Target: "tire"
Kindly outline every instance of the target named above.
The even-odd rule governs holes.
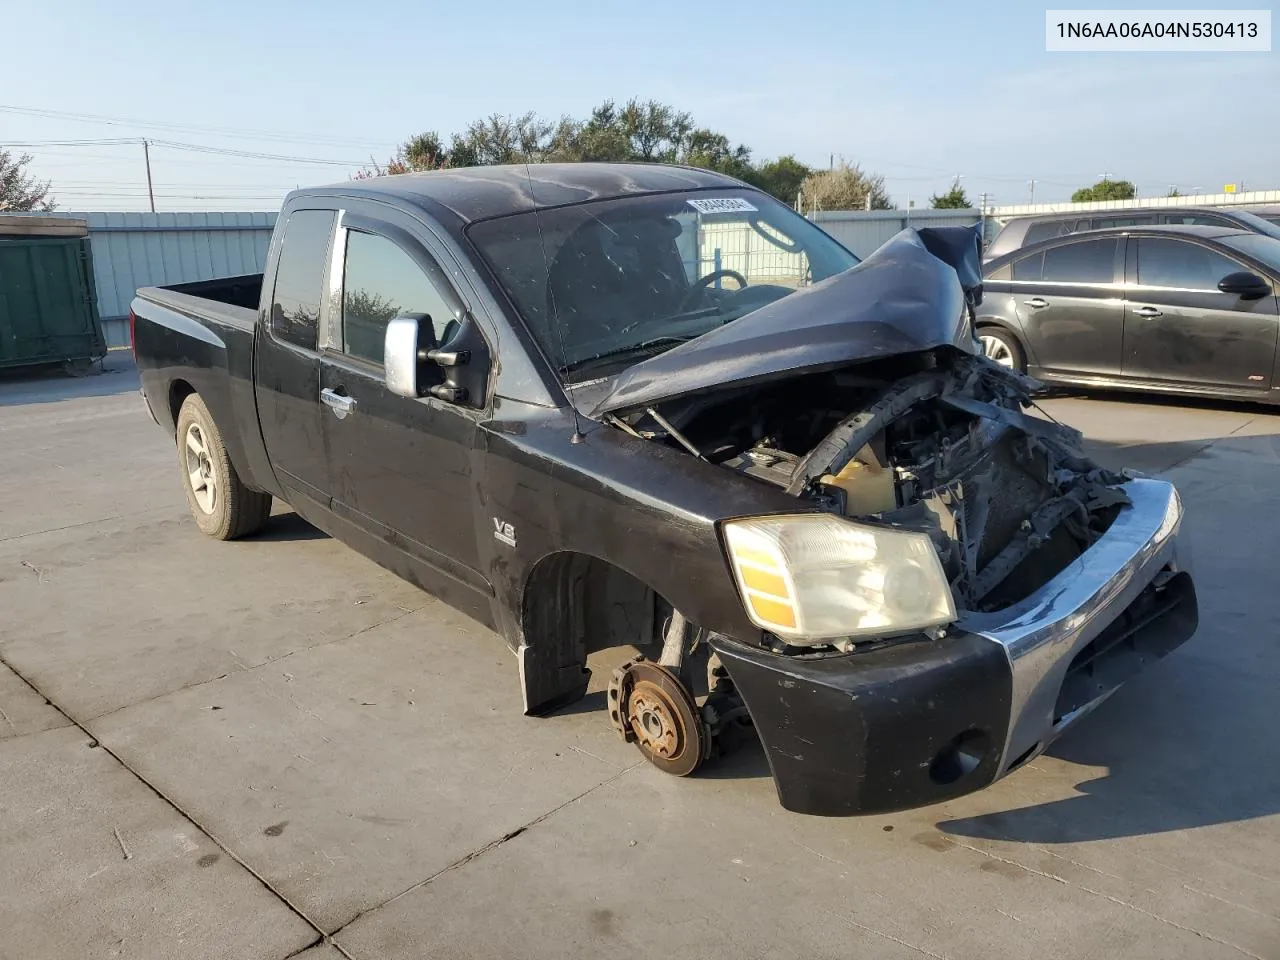
[[[261,528],[271,513],[272,495],[251,490],[242,483],[227,454],[224,442],[205,404],[198,394],[191,394],[183,403],[177,420],[176,435],[180,471],[190,510],[201,532],[218,540],[231,540],[249,535]]]
[[[1002,328],[995,326],[984,326],[977,329],[978,337],[983,347],[984,355],[995,362],[1023,373],[1027,371],[1025,353],[1016,337]]]
[[[94,361],[90,358],[76,358],[64,361],[62,367],[65,374],[70,377],[79,378],[86,376],[91,371]]]

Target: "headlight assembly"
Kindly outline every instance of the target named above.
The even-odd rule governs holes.
[[[724,542],[746,611],[752,623],[793,644],[813,644],[835,639],[917,630],[955,621],[956,612],[950,588],[932,543],[924,534],[858,524],[829,514],[803,514],[728,521],[723,526]]]

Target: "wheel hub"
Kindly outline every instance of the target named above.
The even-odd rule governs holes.
[[[659,665],[640,658],[626,664],[613,675],[608,694],[611,720],[625,740],[634,742],[645,758],[664,771],[677,776],[685,776],[695,771],[707,754],[708,733],[693,699],[674,673]]]

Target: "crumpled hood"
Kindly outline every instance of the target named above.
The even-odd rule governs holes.
[[[966,299],[981,300],[980,245],[975,227],[945,227],[903,230],[855,267],[792,294],[695,339],[628,368],[584,412],[593,417],[641,408],[686,394],[777,379],[791,374],[815,372],[847,364],[950,346],[972,353],[978,352],[965,307]]]

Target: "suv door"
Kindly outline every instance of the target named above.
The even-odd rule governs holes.
[[[1117,276],[1122,276],[1123,263],[1118,237],[1081,238],[1062,243],[1014,262],[1010,284],[1021,324],[1037,366],[1048,372],[1079,375],[1119,376],[1121,367],[1123,308]]]
[[[1266,391],[1271,385],[1272,364],[1277,344],[1277,300],[1274,294],[1253,301],[1219,291],[1216,284],[1229,273],[1252,269],[1207,245],[1183,238],[1131,236],[1126,271],[1124,338],[1124,376],[1237,389]]]
[[[334,209],[295,209],[288,212],[277,251],[275,275],[263,279],[272,285],[270,315],[261,321],[255,354],[254,388],[263,440],[277,480],[288,492],[296,508],[299,495],[327,509],[329,505],[328,457],[323,434],[320,401],[320,366],[318,332],[325,309],[325,275],[337,215]]]
[[[430,589],[448,600],[459,582],[488,594],[490,585],[482,574],[474,515],[472,454],[481,413],[431,397],[411,399],[393,394],[385,385],[383,362],[384,332],[391,318],[408,313],[426,314],[440,343],[465,311],[464,302],[424,243],[417,223],[389,208],[367,215],[344,210],[335,240],[331,294],[334,306],[325,335],[321,366],[321,390],[332,481],[334,514],[385,544],[390,544],[427,568]]]

